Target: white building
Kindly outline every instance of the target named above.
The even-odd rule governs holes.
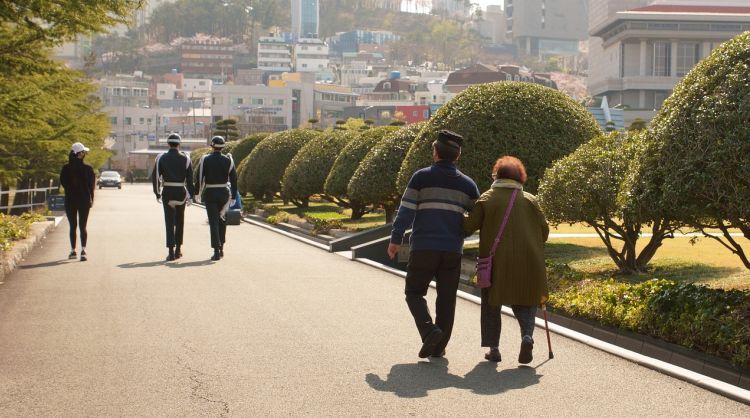
[[[342,86],[353,86],[359,84],[360,79],[369,76],[370,68],[365,61],[353,61],[342,65],[339,71],[340,79],[339,81]]]
[[[317,72],[322,71],[328,68],[329,60],[329,46],[323,41],[316,38],[301,38],[294,45],[294,67],[297,72]]]
[[[570,56],[578,54],[578,42],[588,39],[587,28],[588,12],[588,0],[505,0],[504,7],[506,17],[507,37],[525,54],[535,56]]]
[[[292,66],[291,45],[286,42],[283,37],[260,37],[258,44],[258,58],[257,56],[258,69],[277,72],[287,72],[292,70]]]
[[[478,29],[482,37],[488,40],[490,44],[502,44],[506,42],[506,24],[507,22],[504,10],[498,5],[488,5],[482,16],[484,18],[477,23]]]
[[[750,30],[750,5],[740,6],[716,6],[713,1],[706,0],[704,5],[667,5],[655,4],[617,13],[591,30],[592,44],[597,46],[597,55],[591,55],[590,75],[587,81],[589,92],[594,96],[606,96],[611,105],[620,105],[629,110],[625,116],[626,124],[638,117],[649,121],[671,93],[676,83],[715,48],[723,42],[745,31]]]

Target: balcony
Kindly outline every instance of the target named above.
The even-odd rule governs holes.
[[[668,77],[646,76],[628,76],[621,78],[611,77],[603,80],[593,81],[589,86],[589,90],[592,95],[596,95],[611,91],[642,90],[672,90],[676,84],[680,81],[682,77]]]

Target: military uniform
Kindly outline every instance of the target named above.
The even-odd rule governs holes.
[[[234,198],[237,194],[237,176],[235,166],[231,156],[222,154],[221,149],[224,145],[224,140],[219,136],[212,139],[213,152],[201,158],[198,168],[198,175],[196,187],[200,192],[201,200],[205,205],[209,222],[211,246],[214,250],[213,260],[217,260],[223,257],[223,248],[226,237],[226,224],[225,215],[230,205],[234,204]]]
[[[166,231],[166,245],[170,251],[166,260],[170,261],[181,256],[181,247],[183,243],[184,213],[187,202],[194,198],[194,191],[192,182],[193,172],[190,158],[184,153],[175,148],[171,148],[168,152],[161,154],[157,157],[152,175],[153,190],[158,199],[161,198],[164,212]],[[173,134],[168,138],[168,143],[179,143],[179,136]],[[177,250],[173,252],[175,245]]]

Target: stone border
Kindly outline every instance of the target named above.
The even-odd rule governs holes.
[[[18,265],[30,251],[40,244],[40,243],[46,236],[49,231],[56,227],[62,219],[62,217],[54,217],[50,220],[49,216],[47,221],[35,222],[31,224],[27,238],[15,242],[10,249],[2,254],[2,260],[0,260],[0,282],[4,281],[7,276],[16,269]]]

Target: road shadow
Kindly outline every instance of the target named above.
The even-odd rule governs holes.
[[[209,259],[205,260],[184,263],[178,262],[173,262],[165,263],[166,266],[172,268],[182,268],[193,267],[204,266],[214,264],[214,261]]]
[[[429,391],[451,387],[468,390],[475,394],[486,395],[495,395],[512,390],[521,389],[538,384],[542,375],[537,374],[537,367],[520,366],[512,369],[497,370],[498,363],[490,362],[483,362],[479,363],[463,377],[448,373],[448,361],[444,359],[431,359],[430,362],[419,362],[415,364],[398,364],[393,366],[384,380],[379,376],[369,372],[364,379],[372,389],[384,392],[391,392],[402,398],[418,398],[427,396]]]
[[[68,259],[59,260],[42,263],[27,265],[23,265],[19,266],[19,269],[31,269],[38,268],[53,267],[57,266],[71,262],[78,262],[78,260]]]
[[[371,388],[384,392],[391,392],[402,398],[418,398],[427,396],[429,391],[451,387],[461,387],[463,378],[448,373],[448,361],[444,359],[435,359],[428,362],[422,362],[406,364],[397,364],[392,367],[385,380],[372,373],[366,375],[365,380]]]
[[[495,395],[512,390],[521,389],[538,384],[542,375],[537,374],[536,368],[524,366],[510,369],[497,370],[498,363],[490,362],[480,362],[469,372],[463,377],[463,388],[469,390],[473,393],[481,395]]]
[[[163,260],[158,260],[160,261],[145,262],[141,263],[126,263],[118,265],[116,267],[129,269],[130,268],[143,268],[154,267],[166,264],[167,263]]]

